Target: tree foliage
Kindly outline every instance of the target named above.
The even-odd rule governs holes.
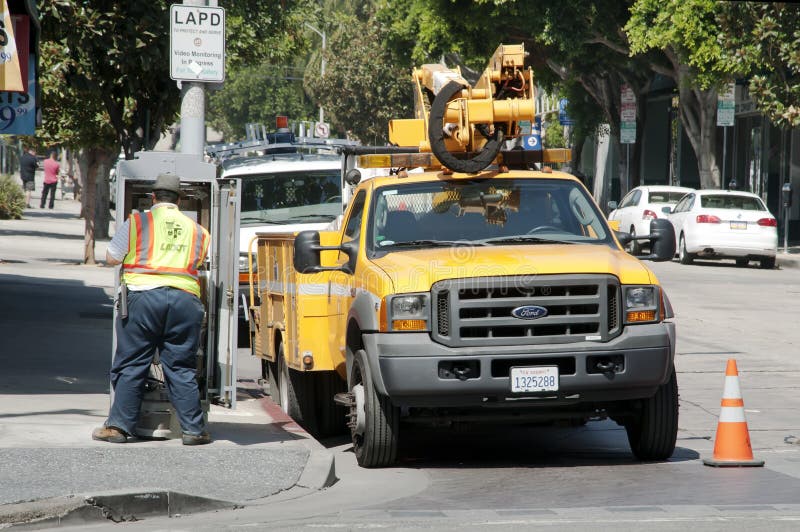
[[[302,69],[263,64],[255,66],[248,66],[231,73],[223,89],[212,94],[208,102],[209,124],[223,133],[226,140],[239,140],[244,136],[246,123],[262,123],[272,127],[276,115],[286,115],[296,120],[311,118],[314,113],[314,107],[305,96],[302,83]]]
[[[410,117],[413,99],[410,78],[410,68],[395,65],[388,51],[380,45],[382,33],[381,24],[374,20],[363,20],[353,15],[340,15],[328,27],[328,43],[326,53],[326,75],[322,79],[318,70],[307,68],[305,78],[306,86],[314,98],[323,105],[334,129],[352,136],[367,144],[378,144],[387,141],[389,119]]]
[[[771,122],[780,127],[800,127],[800,8],[797,4],[736,2],[721,17],[721,41],[730,64],[728,68],[740,77],[749,78],[749,90],[757,108],[769,118]]]

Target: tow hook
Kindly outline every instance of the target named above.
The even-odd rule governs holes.
[[[613,361],[607,360],[601,360],[596,363],[595,367],[601,372],[609,376],[614,374],[616,369],[616,365]]]

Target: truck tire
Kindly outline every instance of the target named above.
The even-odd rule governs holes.
[[[275,362],[271,362],[267,360],[262,360],[266,367],[266,377],[269,383],[269,390],[272,401],[277,405],[281,406],[280,391],[280,385],[279,381],[280,377],[279,366],[277,357]]]
[[[397,454],[399,427],[399,409],[392,404],[390,399],[377,393],[372,381],[372,377],[366,362],[367,357],[364,350],[359,350],[354,354],[350,377],[350,392],[355,394],[355,388],[359,386],[363,387],[364,407],[364,417],[363,430],[355,425],[355,418],[351,424],[351,435],[355,454],[359,465],[363,467],[378,467],[389,466],[395,462]]]
[[[280,404],[281,409],[298,424],[308,431],[313,432],[315,428],[315,418],[313,408],[314,404],[313,389],[310,383],[309,375],[289,368],[284,355],[284,347],[282,342],[279,347],[277,364],[280,371],[278,376]]]
[[[337,405],[334,401],[334,396],[338,393],[346,391],[346,384],[335,371],[321,371],[312,373],[314,384],[314,394],[317,400],[316,413],[317,422],[315,437],[328,437],[346,433],[346,411],[344,407]]]
[[[676,375],[673,367],[669,381],[659,387],[656,393],[653,397],[641,400],[639,404],[641,408],[637,416],[627,422],[625,426],[632,452],[641,461],[665,460],[673,454],[676,444],[678,425],[678,388]]]

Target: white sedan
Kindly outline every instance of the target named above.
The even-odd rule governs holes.
[[[775,265],[778,239],[777,232],[777,220],[768,210],[759,196],[748,192],[715,190],[700,190],[690,193],[681,199],[668,217],[675,227],[679,257],[682,264],[690,264],[696,258],[718,259],[723,258],[734,258],[738,266],[746,266],[750,260],[759,260],[761,268],[772,269]]]
[[[608,219],[612,221],[620,221],[620,230],[627,232],[634,236],[645,236],[649,235],[650,220],[662,217],[668,217],[663,208],[673,206],[686,194],[695,190],[691,188],[662,185],[644,185],[633,188],[622,200],[618,206],[609,205],[615,209],[610,212]],[[632,241],[629,248],[633,255],[641,252],[642,242]]]

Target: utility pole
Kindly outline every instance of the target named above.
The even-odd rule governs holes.
[[[202,156],[205,144],[205,87],[203,82],[187,81],[181,81],[181,90],[180,133],[181,153]],[[204,6],[217,6],[217,0],[208,1],[204,0],[183,0],[183,5]]]

